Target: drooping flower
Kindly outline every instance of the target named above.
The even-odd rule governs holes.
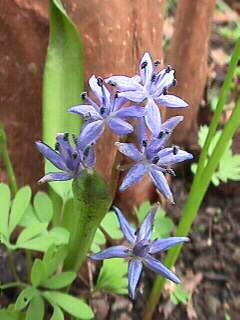
[[[176,86],[175,70],[168,66],[159,72],[157,70],[160,61],[153,62],[149,53],[145,53],[142,58],[139,67],[139,75],[134,77],[120,76],[113,76],[106,79],[106,82],[116,87],[119,92],[120,90],[119,96],[134,102],[140,103],[146,100],[145,110],[146,108],[145,118],[146,124],[151,131],[153,129],[152,125],[159,105],[172,108],[181,108],[186,107],[189,105],[180,98],[174,95],[168,94],[168,90],[172,87]]]
[[[81,145],[85,146],[96,142],[101,136],[106,126],[110,128],[112,132],[119,136],[123,136],[131,133],[134,129],[132,125],[125,121],[125,119],[142,117],[144,114],[144,108],[137,106],[132,106],[125,108],[122,107],[126,100],[118,97],[118,93],[112,94],[104,84],[103,79],[92,76],[89,81],[89,85],[95,96],[98,102],[96,103],[85,93],[82,97],[88,104],[75,106],[69,109],[69,112],[80,115],[85,122],[82,129],[79,140]]]
[[[115,258],[125,258],[129,259],[128,272],[128,283],[129,295],[133,300],[135,297],[135,291],[140,278],[141,273],[144,266],[156,273],[178,284],[180,283],[180,279],[155,258],[153,255],[167,250],[176,245],[188,241],[189,239],[185,237],[173,237],[151,241],[151,237],[155,215],[157,210],[157,206],[154,206],[149,212],[138,231],[133,230],[119,209],[115,207],[113,207],[119,221],[120,227],[124,235],[125,239],[129,242],[129,246],[122,245],[114,246],[106,249],[90,257],[95,260],[101,260]]]
[[[62,172],[55,172],[49,173],[39,180],[39,183],[54,181],[63,181],[78,178],[83,169],[92,168],[95,166],[95,152],[93,146],[89,146],[83,149],[79,148],[77,143],[77,139],[74,137],[74,145],[69,142],[69,133],[59,133],[56,138],[56,143],[55,150],[46,144],[40,141],[36,141],[36,145],[41,154],[48,160],[57,168]]]
[[[128,157],[136,163],[132,167],[124,178],[118,190],[123,191],[142,180],[147,173],[156,187],[170,202],[174,203],[173,195],[164,174],[175,174],[171,167],[171,166],[176,164],[193,158],[192,154],[182,150],[175,146],[171,147],[164,147],[174,129],[183,119],[180,115],[169,119],[161,125],[160,122],[153,124],[152,129],[154,129],[151,138],[148,140],[145,130],[145,126],[142,119],[139,122],[138,139],[139,137],[140,150],[133,143],[121,143],[117,142],[116,145],[120,152]]]

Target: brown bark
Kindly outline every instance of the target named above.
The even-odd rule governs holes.
[[[189,144],[196,139],[197,118],[198,112],[206,83],[207,77],[208,43],[211,29],[211,23],[215,6],[215,0],[180,0],[177,8],[174,33],[169,54],[168,62],[176,69],[178,84],[173,93],[186,100],[190,107],[182,110],[177,109],[173,110],[167,110],[167,117],[181,114],[185,116],[185,120],[179,126],[174,137],[176,143],[180,145]]]

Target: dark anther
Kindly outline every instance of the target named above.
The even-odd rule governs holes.
[[[169,130],[165,130],[165,134],[168,134],[166,135],[170,134],[170,131]]]
[[[87,94],[87,92],[82,92],[81,94],[81,98],[84,100],[86,98]]]
[[[147,63],[149,62],[146,61],[142,62],[141,67],[141,69],[147,68],[145,67],[149,64]]]
[[[151,80],[153,83],[156,79],[156,74],[153,74],[151,78]]]
[[[143,147],[147,147],[147,142],[148,141],[144,140],[142,142]]]
[[[157,164],[158,160],[159,162],[159,157],[157,156],[153,158],[152,161],[153,164]]]
[[[174,88],[177,84],[177,80],[175,78],[172,83],[172,85]]]
[[[59,151],[60,144],[58,143],[60,142],[56,142],[55,146],[55,150],[58,151]]]
[[[84,151],[83,153],[84,157],[88,157],[90,149],[90,147],[87,147]]]
[[[69,135],[69,133],[64,133],[63,139],[64,141],[68,141]]]
[[[97,79],[97,83],[101,88],[103,85],[103,79],[100,77],[98,77]]]
[[[114,95],[115,100],[117,98],[118,98],[119,91],[116,91]]]
[[[177,155],[178,151],[178,149],[175,145],[173,148],[173,154],[176,155]]]
[[[168,65],[166,68],[165,72],[168,73],[172,70],[172,67]]]
[[[161,130],[158,136],[159,139],[163,138],[164,134],[163,130],[162,132]]]
[[[167,88],[163,88],[163,95],[167,95],[168,93]]]
[[[103,115],[105,111],[105,109],[106,108],[102,107],[100,109],[100,114]]]
[[[86,114],[83,119],[85,121],[87,121],[91,119],[91,115],[90,112]]]
[[[175,176],[175,174],[174,170],[170,169],[172,168],[167,168],[166,171],[166,173],[170,175]]]
[[[76,151],[72,153],[73,160],[74,159],[76,159],[78,155],[78,153]]]
[[[113,81],[110,80],[108,83],[109,85],[113,86],[113,87],[117,85],[117,83]]]
[[[154,62],[154,66],[156,66],[156,67],[161,64],[161,61],[159,60],[155,60]]]
[[[136,230],[134,233],[136,236],[138,234],[139,230],[139,228],[137,229]]]

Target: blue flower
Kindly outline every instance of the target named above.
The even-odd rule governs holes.
[[[140,62],[139,71],[140,75],[131,78],[126,76],[113,76],[107,79],[106,82],[116,87],[119,92],[120,90],[119,96],[134,102],[140,103],[146,100],[146,104],[145,109],[146,109],[145,118],[146,124],[151,131],[154,118],[157,113],[158,108],[157,104],[167,107],[182,108],[188,106],[186,102],[176,96],[168,94],[168,89],[172,87],[176,86],[175,70],[174,70],[169,66],[157,73],[157,68],[159,64],[159,61],[153,62],[149,53],[145,53]]]
[[[179,278],[175,275],[160,262],[151,255],[165,251],[178,244],[188,241],[189,239],[185,237],[173,237],[151,241],[151,236],[153,227],[153,223],[157,209],[157,206],[152,208],[140,227],[139,231],[134,231],[118,208],[114,207],[114,209],[118,218],[120,226],[125,238],[129,242],[129,246],[122,245],[114,246],[104,250],[90,257],[95,260],[101,260],[115,258],[129,258],[128,275],[128,281],[129,295],[133,300],[135,297],[135,293],[137,285],[138,284],[143,267],[143,265],[154,272],[178,284],[180,283]]]
[[[95,166],[95,152],[93,146],[85,147],[87,148],[82,149],[78,146],[76,138],[74,136],[74,147],[69,141],[69,133],[61,134],[57,134],[56,141],[55,151],[49,146],[41,141],[37,141],[36,145],[41,154],[48,160],[57,168],[62,171],[60,172],[49,173],[39,180],[39,183],[54,181],[63,181],[78,178],[83,169],[92,168]]]
[[[194,158],[191,153],[181,150],[176,146],[164,148],[164,144],[168,141],[174,129],[183,119],[180,115],[169,119],[162,124],[158,123],[158,127],[153,123],[153,132],[151,139],[147,140],[146,130],[143,119],[140,119],[139,124],[139,131],[138,133],[140,148],[139,150],[133,143],[121,143],[119,142],[115,143],[120,152],[136,162],[128,172],[121,183],[119,190],[124,191],[141,180],[147,173],[158,190],[172,203],[174,203],[173,196],[164,173],[174,174],[174,172],[171,168],[171,166],[180,162]]]
[[[132,106],[125,108],[121,108],[126,101],[126,99],[117,97],[119,93],[111,94],[105,85],[102,79],[92,76],[89,81],[90,87],[96,97],[97,103],[95,103],[85,92],[82,96],[85,101],[89,104],[75,106],[69,109],[69,112],[80,115],[85,122],[82,129],[79,140],[81,145],[85,146],[96,142],[101,136],[106,126],[110,128],[112,132],[119,136],[123,136],[133,132],[134,129],[132,125],[124,120],[128,118],[142,117],[144,114],[144,108],[137,106]]]

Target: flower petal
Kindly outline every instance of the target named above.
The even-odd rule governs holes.
[[[158,99],[159,96],[162,95],[164,89],[168,89],[173,86],[173,84],[175,80],[175,70],[173,69],[169,71],[166,70],[169,68],[165,68],[158,73],[155,81],[152,87],[152,91],[154,99]]]
[[[37,182],[40,184],[42,184],[46,182],[57,181],[65,181],[73,179],[73,176],[68,175],[70,174],[58,172],[56,173],[50,173],[46,175]]]
[[[149,253],[153,254],[165,251],[174,246],[178,244],[180,244],[184,242],[188,242],[189,240],[189,238],[185,237],[170,237],[168,238],[156,240],[151,244],[149,249]]]
[[[183,108],[188,106],[188,105],[185,101],[178,97],[173,95],[160,95],[160,97],[156,99],[155,97],[155,101],[161,105],[166,106],[164,107],[177,108]]]
[[[118,93],[118,97],[126,98],[127,99],[131,101],[139,103],[143,101],[146,97],[144,92],[143,89],[139,89],[141,90],[131,91],[122,92]]]
[[[137,242],[139,242],[143,240],[150,240],[152,232],[155,215],[158,209],[158,206],[154,206],[149,212],[145,219],[144,220],[141,226],[137,235]]]
[[[132,125],[125,121],[120,118],[116,117],[112,118],[108,121],[108,124],[110,128],[115,134],[119,136],[123,136],[132,133],[134,129]]]
[[[83,162],[86,167],[91,168],[95,167],[96,163],[96,157],[95,150],[93,146],[89,146],[87,150],[85,149],[83,152]]]
[[[38,141],[37,140],[36,145],[40,153],[48,160],[52,163],[59,169],[64,171],[65,169],[66,171],[66,166],[61,156],[54,150],[46,144],[40,141]]]
[[[181,282],[179,278],[174,274],[160,262],[154,258],[149,255],[145,257],[144,256],[143,262],[148,268],[156,273],[161,275],[166,278],[172,281],[177,284],[178,284]]]
[[[172,165],[177,163],[182,162],[186,160],[189,160],[193,158],[193,155],[185,151],[180,149],[175,149],[177,150],[176,152],[178,153],[174,153],[174,148],[164,148],[167,149],[172,149],[172,152],[169,153],[164,155],[159,156],[160,158],[158,165],[162,165],[167,166]]]
[[[144,152],[145,148],[145,146],[143,146],[143,142],[146,141],[147,141],[147,135],[146,128],[147,130],[145,123],[144,117],[143,117],[139,119],[138,118],[137,130],[138,142],[141,148],[142,152]]]
[[[129,295],[133,300],[135,297],[135,293],[137,285],[139,281],[142,270],[142,263],[140,260],[134,259],[130,261],[129,260],[128,273],[128,289]]]
[[[143,56],[140,62],[139,69],[143,85],[147,88],[151,85],[151,81],[154,67],[153,66],[152,58],[148,52],[146,52]],[[143,67],[144,65],[145,63],[145,67]]]
[[[133,91],[139,89],[139,81],[138,81],[134,78],[133,78],[126,76],[112,76],[104,80],[109,84],[115,86],[116,86],[117,90],[122,91]]]
[[[100,86],[98,85],[98,81],[95,75],[93,75],[89,80],[89,85],[91,89],[94,93],[94,94],[97,98],[99,101],[99,103],[103,103],[105,107],[108,107],[110,103],[110,93],[106,87],[104,85]]]
[[[122,183],[119,189],[120,192],[122,192],[129,188],[131,186],[139,182],[144,176],[146,172],[145,166],[141,163],[139,163],[135,165],[128,171],[128,173],[124,178]]]
[[[155,102],[151,99],[148,99],[148,101],[145,107],[145,121],[147,126],[154,136],[158,135],[161,125],[161,117],[159,109]]]
[[[116,142],[115,144],[120,152],[125,155],[131,159],[136,161],[140,161],[142,157],[142,155],[139,151],[134,144],[130,143],[124,143]]]
[[[98,120],[102,119],[101,115],[99,114],[93,106],[89,105],[76,105],[78,106],[74,106],[69,109],[68,112],[79,115],[84,119],[89,118],[89,120]]]
[[[132,228],[122,213],[117,207],[113,206],[114,211],[117,216],[120,226],[120,228],[122,231],[127,241],[131,244],[135,242],[136,238],[134,230]]]
[[[127,258],[129,255],[129,250],[126,246],[120,245],[118,246],[114,246],[106,249],[94,255],[90,256],[91,259],[96,260],[101,260],[115,258]]]
[[[172,203],[174,203],[174,201],[172,193],[170,189],[167,181],[163,173],[160,171],[152,169],[149,173],[150,176],[153,182],[159,191]]]
[[[92,122],[83,127],[82,131],[81,131],[78,143],[78,147],[82,150],[83,150],[89,145],[92,143],[94,143],[99,139],[102,134],[104,130],[103,120],[98,120],[93,122]]]
[[[116,113],[116,116],[120,118],[126,118],[137,117],[135,118],[143,117],[145,113],[145,108],[144,108],[140,106],[133,106],[125,108],[124,108],[120,110]]]

